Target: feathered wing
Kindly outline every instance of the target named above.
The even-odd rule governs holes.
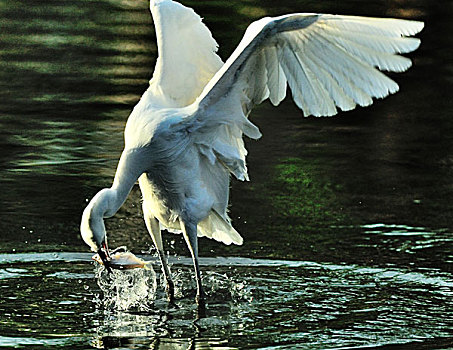
[[[156,100],[166,107],[182,107],[192,104],[206,85],[223,64],[217,53],[218,46],[209,30],[202,22],[201,18],[191,9],[171,0],[150,0],[150,8],[154,22],[158,47],[158,56],[153,76],[150,82],[150,87]]]
[[[211,162],[220,161],[239,179],[247,179],[245,160],[246,151],[242,139],[243,134],[253,138],[260,138],[259,130],[246,118],[253,107],[268,98],[276,106],[285,98],[288,84],[294,100],[305,116],[331,116],[337,113],[337,107],[344,111],[351,110],[357,105],[366,106],[372,104],[374,98],[383,98],[398,91],[398,84],[379,71],[403,72],[411,66],[411,60],[397,54],[414,51],[420,44],[420,39],[408,37],[422,31],[423,23],[414,21],[319,14],[294,14],[273,18],[264,18],[250,25],[238,47],[224,65],[209,82],[195,103],[197,110],[191,118],[200,150]]]

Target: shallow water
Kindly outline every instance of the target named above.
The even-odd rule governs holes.
[[[108,277],[103,268],[90,266],[88,253],[25,254],[0,255],[0,275],[4,297],[0,305],[4,320],[1,331],[9,336],[0,338],[1,346],[13,345],[27,349],[29,345],[80,348],[124,348],[143,349],[151,347],[162,349],[172,346],[203,348],[207,346],[226,348],[260,347],[266,344],[284,348],[296,347],[311,349],[407,344],[431,346],[451,343],[451,326],[453,319],[447,313],[453,306],[453,280],[449,274],[438,270],[391,267],[383,268],[344,264],[244,258],[202,258],[203,280],[207,293],[207,309],[205,318],[197,319],[197,311],[193,301],[195,285],[190,283],[191,261],[187,258],[173,258],[169,261],[175,278],[177,301],[173,304],[167,303],[159,276],[152,270],[114,271],[115,277]],[[14,312],[7,313],[9,303],[14,303]]]
[[[232,182],[230,213],[235,226],[244,238],[244,246],[225,246],[206,239],[200,240],[201,269],[208,294],[206,318],[198,319],[194,299],[195,290],[190,259],[181,236],[166,234],[165,239],[178,298],[174,305],[166,303],[160,272],[141,215],[140,193],[135,188],[119,213],[106,222],[111,247],[124,245],[152,263],[153,269],[117,272],[113,281],[95,264],[78,234],[80,215],[88,200],[101,188],[110,185],[123,144],[122,133],[128,114],[148,84],[157,55],[147,1],[105,0],[53,1],[0,0],[0,291],[0,348],[47,349],[145,349],[230,348],[323,349],[382,347],[434,349],[453,348],[453,274],[453,179],[453,100],[451,96],[453,77],[452,29],[453,6],[450,1],[407,0],[403,1],[331,1],[183,1],[202,15],[220,45],[220,55],[225,59],[234,48],[249,22],[260,17],[298,11],[401,17],[426,21],[420,50],[410,55],[415,65],[406,73],[393,76],[402,88],[397,95],[334,118],[304,118],[289,100],[276,109],[264,103],[250,116],[264,134],[260,141],[247,142],[250,183]]]

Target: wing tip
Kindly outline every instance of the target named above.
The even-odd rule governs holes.
[[[415,25],[413,27],[414,33],[410,35],[414,35],[420,33],[424,28],[425,27],[425,23],[422,21],[413,21],[411,22]]]

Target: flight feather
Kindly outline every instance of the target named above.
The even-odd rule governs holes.
[[[188,8],[177,2],[169,0],[151,0],[150,7],[154,23],[158,47],[158,56],[153,76],[150,82],[150,88],[154,97],[154,101],[165,107],[182,107],[192,104],[200,94],[205,86],[223,64],[222,59],[216,54],[218,46],[211,33],[196,13],[192,9]]]

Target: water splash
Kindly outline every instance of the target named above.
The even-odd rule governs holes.
[[[102,303],[105,309],[110,310],[112,309],[120,311],[132,310],[145,311],[149,311],[149,305],[155,300],[157,288],[157,276],[150,264],[147,268],[123,270],[114,270],[109,275],[103,266],[97,266],[95,273],[97,282],[104,295],[102,299]]]
[[[207,295],[207,300],[208,304],[223,302],[251,302],[253,299],[252,289],[250,288],[245,280],[238,281],[234,278],[228,275],[226,272],[220,273],[208,270],[204,270],[202,273],[202,284]],[[191,268],[177,267],[179,268],[174,268],[175,272],[172,275],[175,287],[175,298],[180,299],[193,296],[196,290],[196,284],[193,276],[193,272]],[[161,283],[163,283],[163,279],[161,279]]]
[[[208,295],[216,300],[229,301],[237,302],[242,301],[249,302],[253,301],[253,297],[252,290],[248,285],[246,280],[236,281],[233,277],[229,276],[225,273],[222,274],[211,271],[207,271],[207,272],[203,278],[203,282],[206,287],[206,291]]]

